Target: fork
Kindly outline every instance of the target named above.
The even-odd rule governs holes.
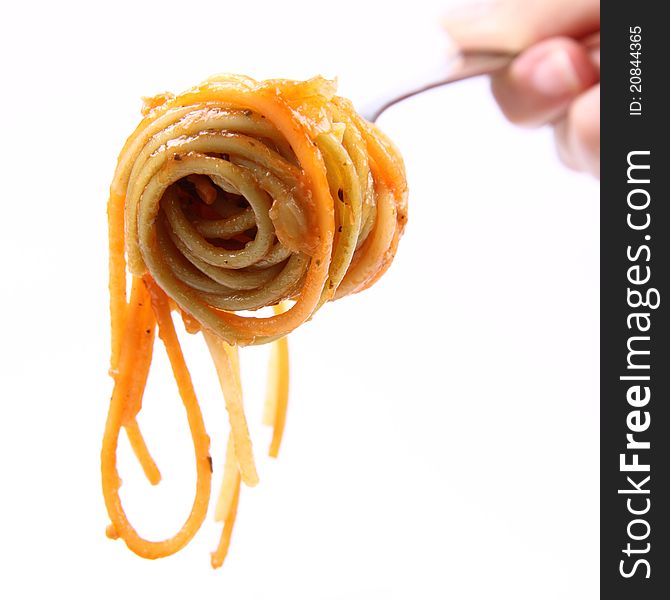
[[[446,32],[441,32],[441,41],[434,30],[425,30],[426,41],[421,53],[423,58],[429,62],[427,69],[411,75],[408,80],[385,91],[376,98],[363,106],[359,114],[371,122],[375,122],[383,112],[392,106],[408,98],[431,89],[482,75],[491,75],[506,68],[523,50],[485,49],[454,50],[445,44]],[[595,52],[599,53],[600,43],[600,33],[598,32],[578,40],[591,53],[592,59]],[[433,57],[441,53],[447,56],[447,61],[438,58],[438,63]]]
[[[447,67],[447,73],[445,77],[444,72],[423,74],[399,88],[382,93],[379,97],[363,106],[360,113],[367,121],[374,122],[390,107],[408,98],[434,88],[482,75],[490,75],[507,67],[518,54],[516,52],[489,50],[469,50],[459,52],[451,57]]]

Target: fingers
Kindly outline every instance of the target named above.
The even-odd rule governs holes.
[[[580,39],[600,29],[600,0],[490,0],[492,1],[471,2],[452,12],[444,19],[444,25],[458,47],[464,50],[470,49],[519,51],[543,39],[559,35]]]
[[[583,92],[595,84],[599,78],[599,73],[588,52],[583,46],[568,38],[554,38],[536,44],[519,56],[508,69],[492,78],[492,91],[504,114],[512,122],[528,126],[538,126],[558,119],[567,109],[569,104]]]
[[[492,0],[471,3],[450,14],[444,24],[456,45],[462,50],[502,50],[521,53],[508,69],[492,77],[492,90],[505,116],[514,123],[529,126],[537,126],[548,123],[554,125],[559,156],[568,166],[599,176],[600,134],[599,37],[600,21],[600,0]]]
[[[558,122],[555,127],[555,134],[559,156],[565,164],[574,169],[588,172],[597,177],[600,177],[600,85],[598,84],[582,94],[571,104],[565,117]]]
[[[565,38],[554,38],[538,43],[520,55],[507,70],[492,78],[492,90],[497,101],[506,117],[512,122],[527,126],[537,126],[554,122],[559,156],[565,164],[574,169],[589,172],[598,177],[600,168],[600,95],[598,59],[598,49],[590,50],[573,40]]]

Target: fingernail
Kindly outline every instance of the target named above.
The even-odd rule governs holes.
[[[498,2],[495,0],[480,0],[478,1],[469,1],[459,2],[451,6],[446,12],[443,19],[445,23],[451,23],[471,20],[489,16],[491,11]]]
[[[519,51],[523,46],[521,36],[522,30],[519,17],[514,3],[497,0],[478,0],[459,3],[449,9],[441,20],[443,27],[457,45],[463,50],[500,50]]]
[[[581,84],[579,76],[569,55],[565,50],[559,49],[550,53],[539,61],[535,67],[531,75],[531,83],[539,92],[546,96],[557,97],[567,95],[575,92],[581,90]]]
[[[466,45],[473,39],[477,40],[480,39],[486,40],[488,36],[487,30],[492,28],[493,24],[490,15],[494,2],[488,1],[482,1],[480,2],[474,2],[460,3],[453,6],[445,13],[441,20],[442,26],[457,45],[464,41]]]

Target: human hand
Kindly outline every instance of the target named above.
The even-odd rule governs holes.
[[[554,128],[559,157],[568,167],[600,176],[600,0],[495,0],[466,5],[450,14],[445,21],[445,26],[459,49],[504,50],[521,53],[508,68],[492,77],[492,91],[505,116],[513,123],[531,127],[549,124]]]

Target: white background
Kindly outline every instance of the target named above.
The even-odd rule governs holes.
[[[261,475],[259,487],[244,490],[229,556],[222,570],[211,571],[208,552],[215,547],[220,527],[209,518],[191,545],[175,556],[151,563],[104,537],[107,518],[100,490],[99,449],[112,383],[106,374],[109,344],[106,279],[106,198],[118,151],[139,119],[140,97],[169,89],[180,92],[215,72],[228,71],[263,77],[339,76],[341,93],[361,102],[387,81],[422,65],[420,24],[432,23],[450,3],[413,1],[401,9],[389,2],[200,2],[113,3],[14,3],[3,10],[0,163],[2,169],[1,268],[0,537],[1,597],[305,599],[591,599],[598,594],[598,183],[564,169],[555,158],[550,131],[521,131],[503,121],[482,79],[415,97],[385,114],[379,123],[405,154],[411,191],[409,224],[393,267],[373,289],[326,307],[291,337],[292,387],[285,441],[278,462],[264,457],[270,431],[260,425],[266,348],[245,349],[242,354],[248,411]],[[121,466],[128,511],[143,534],[164,537],[179,527],[190,505],[194,475],[185,419],[161,350],[156,358],[141,420],[165,482],[151,490],[122,443]],[[227,428],[223,403],[200,337],[185,344],[211,438],[217,489]]]

